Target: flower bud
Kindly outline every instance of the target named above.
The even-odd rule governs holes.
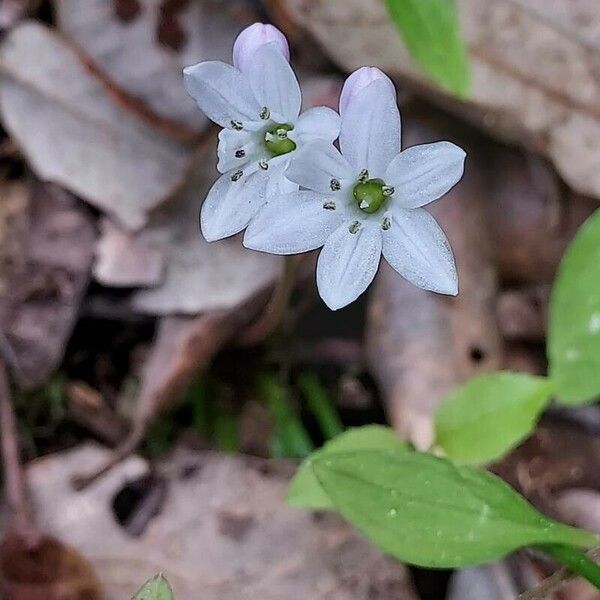
[[[233,51],[233,65],[242,71],[247,69],[253,53],[261,46],[268,43],[275,43],[288,61],[290,56],[289,48],[287,40],[283,33],[270,24],[254,23],[243,30],[238,36],[234,44]]]
[[[389,77],[382,71],[375,67],[367,67],[366,66],[358,69],[351,74],[346,80],[341,93],[339,107],[341,116],[348,106],[352,98],[361,90],[374,81],[378,80],[382,80],[387,83],[395,97],[396,93],[395,86]]]

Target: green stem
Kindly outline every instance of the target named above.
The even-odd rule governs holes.
[[[318,423],[322,433],[326,439],[330,439],[343,432],[344,428],[342,424],[338,413],[334,405],[327,392],[317,377],[311,373],[303,373],[298,379],[298,386],[305,398],[310,409]]]
[[[574,573],[578,574],[584,578],[597,588],[600,589],[600,566],[586,554],[580,550],[569,546],[559,545],[545,545],[541,547],[543,551],[550,555]]]

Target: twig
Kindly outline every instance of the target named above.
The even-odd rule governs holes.
[[[28,548],[33,549],[39,544],[40,534],[35,525],[28,499],[25,480],[19,457],[19,449],[16,420],[14,415],[5,364],[0,360],[0,425],[2,460],[5,483],[5,491],[7,503],[10,511],[13,532],[22,539]]]
[[[541,582],[538,586],[519,595],[517,600],[545,600],[552,594],[560,590],[560,588],[564,585],[578,576],[566,568],[562,568]],[[600,548],[596,548],[591,550],[587,553],[589,557],[599,561],[600,557]]]

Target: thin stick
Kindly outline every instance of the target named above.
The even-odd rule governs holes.
[[[23,539],[27,546],[33,549],[39,544],[40,534],[35,525],[28,499],[24,474],[19,457],[19,447],[16,421],[13,410],[7,373],[4,363],[0,360],[0,427],[2,460],[5,483],[6,500],[11,514],[11,528],[13,532]]]
[[[560,590],[563,585],[577,577],[573,572],[566,568],[562,568],[543,581],[536,587],[523,593],[518,596],[517,600],[546,600],[554,593]],[[591,559],[600,560],[600,548],[595,548],[586,554]]]

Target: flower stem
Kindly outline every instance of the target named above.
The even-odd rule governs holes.
[[[296,275],[300,257],[296,256],[285,256],[284,270],[282,275],[275,285],[272,295],[265,309],[258,319],[247,328],[238,341],[238,345],[243,346],[254,346],[261,342],[276,329],[284,317],[289,307],[291,297],[296,281]]]
[[[545,545],[541,547],[543,551],[550,555],[566,567],[571,571],[583,577],[598,589],[600,589],[600,566],[585,553],[573,547],[558,544],[556,545]]]

